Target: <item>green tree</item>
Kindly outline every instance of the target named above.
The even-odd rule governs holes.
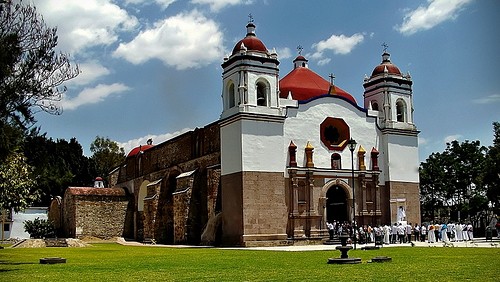
[[[122,163],[125,159],[125,153],[123,148],[119,147],[118,143],[107,138],[96,136],[95,140],[90,144],[90,150],[93,154],[91,158],[95,163],[97,168],[97,172],[99,176],[106,177],[111,170]]]
[[[37,187],[43,192],[38,203],[45,206],[49,204],[53,196],[62,196],[68,186],[92,186],[93,180],[96,174],[95,165],[91,159],[83,155],[83,151],[82,147],[75,138],[69,140],[59,139],[55,141],[44,134],[40,135],[36,132],[32,132],[26,139],[24,146],[24,151],[30,165],[34,166],[34,171],[38,178]]]
[[[19,144],[21,136],[27,133],[24,131],[35,123],[34,114],[35,110],[42,110],[54,114],[60,114],[63,110],[55,103],[61,100],[63,93],[67,90],[63,83],[77,76],[80,72],[77,66],[72,66],[68,55],[54,51],[57,45],[57,28],[51,28],[46,25],[41,15],[37,13],[36,8],[32,5],[26,3],[22,1],[0,1],[0,131],[1,135],[0,152],[0,161],[4,160]]]
[[[439,219],[450,216],[454,220],[458,219],[458,211],[462,220],[467,216],[476,216],[487,209],[487,202],[483,180],[483,174],[486,160],[485,156],[486,148],[480,145],[480,141],[466,141],[460,144],[457,140],[447,143],[447,147],[443,153],[433,153],[425,162],[421,163],[420,172],[421,199],[423,216],[424,220],[428,220]]]
[[[493,124],[494,136],[493,145],[488,148],[487,158],[485,168],[484,182],[487,189],[487,195],[488,199],[491,203],[493,209],[495,214],[500,214],[500,122],[494,122]]]
[[[9,210],[12,209],[17,212],[25,208],[30,206],[33,202],[37,201],[40,195],[40,191],[36,187],[36,182],[32,174],[33,172],[33,168],[27,164],[25,156],[19,152],[11,153],[4,162],[0,164],[0,202],[1,208]]]

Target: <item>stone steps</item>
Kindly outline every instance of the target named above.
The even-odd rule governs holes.
[[[44,239],[46,247],[68,247],[68,245],[66,239],[53,238],[49,239]]]

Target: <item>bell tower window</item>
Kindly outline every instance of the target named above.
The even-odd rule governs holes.
[[[406,105],[404,101],[400,99],[396,102],[396,109],[397,121],[400,122],[405,122],[406,120]]]
[[[260,106],[267,106],[267,86],[264,82],[260,81],[261,82],[258,82],[256,86],[257,90],[257,105]]]
[[[373,101],[372,104],[372,109],[375,111],[379,111],[379,106],[377,102]]]
[[[233,83],[232,82],[229,86],[228,92],[229,104],[228,103],[229,108],[231,108],[235,106],[235,87]]]

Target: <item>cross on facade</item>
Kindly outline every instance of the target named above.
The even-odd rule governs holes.
[[[334,84],[335,75],[332,73],[330,73],[329,78],[330,76],[330,81],[331,85],[335,85]]]

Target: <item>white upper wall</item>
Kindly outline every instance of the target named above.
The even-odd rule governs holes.
[[[346,169],[351,167],[351,154],[347,146],[341,152],[328,149],[321,141],[320,125],[327,117],[331,117],[343,119],[349,127],[350,135],[358,144],[354,154],[354,163],[355,169],[358,169],[357,153],[360,145],[366,150],[365,159],[365,165],[369,171],[371,168],[371,151],[373,147],[380,151],[381,134],[376,125],[376,118],[368,116],[366,113],[343,99],[331,97],[323,97],[304,104],[300,104],[298,109],[292,108],[288,109],[287,118],[285,121],[284,136],[284,150],[287,157],[288,155],[288,146],[292,140],[297,147],[297,152],[296,159],[299,166],[305,167],[305,148],[308,141],[314,148],[313,159],[315,167],[320,168],[331,168],[331,155],[334,153],[340,153],[342,161],[342,168]],[[383,160],[381,152],[378,159],[379,167],[383,168]],[[385,181],[385,174],[383,171],[380,176],[380,182]]]
[[[396,181],[418,183],[419,181],[419,174],[418,170],[419,166],[418,151],[418,139],[416,136],[394,135],[389,135],[385,137],[387,144],[386,152],[388,161],[386,165],[386,169],[389,173],[388,181]]]

